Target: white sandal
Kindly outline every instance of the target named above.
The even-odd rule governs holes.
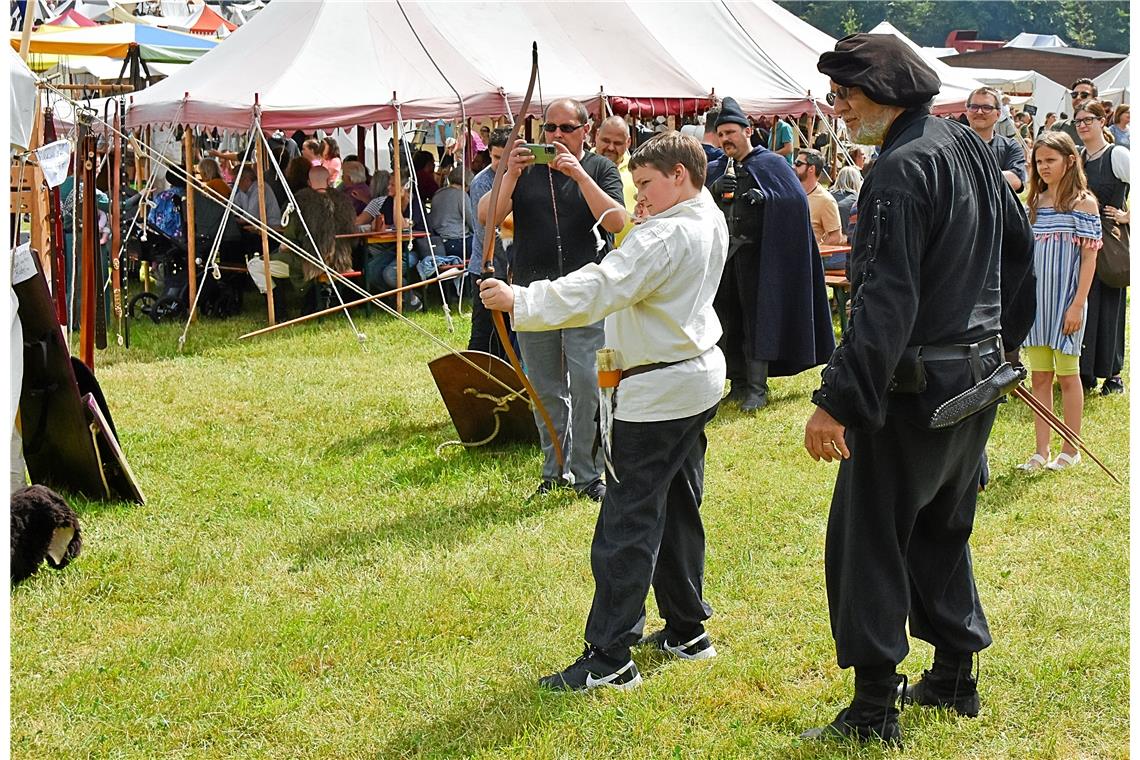
[[[1074,467],[1081,462],[1081,456],[1079,451],[1072,455],[1064,453],[1059,453],[1057,457],[1045,467],[1051,470],[1058,471]]]
[[[1043,456],[1038,453],[1034,453],[1026,462],[1017,466],[1017,469],[1024,472],[1033,472],[1049,466],[1047,459],[1047,455]]]

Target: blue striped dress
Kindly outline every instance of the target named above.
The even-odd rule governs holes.
[[[1025,342],[1025,346],[1048,346],[1065,354],[1079,356],[1087,317],[1076,332],[1065,336],[1062,331],[1065,311],[1073,301],[1077,291],[1080,266],[1080,249],[1083,242],[1090,240],[1097,241],[1097,249],[1102,236],[1101,223],[1098,216],[1080,211],[1058,211],[1050,207],[1038,208],[1036,219],[1032,226],[1035,240],[1034,265],[1036,280],[1037,308],[1035,320]]]

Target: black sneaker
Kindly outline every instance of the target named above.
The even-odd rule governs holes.
[[[1100,395],[1105,396],[1116,394],[1124,394],[1125,388],[1122,379],[1119,377],[1105,379],[1100,390]]]
[[[566,488],[569,484],[563,480],[554,480],[544,479],[539,485],[530,498],[538,498],[554,491]]]
[[[642,681],[640,674],[634,662],[630,659],[623,664],[613,664],[602,651],[590,645],[586,645],[582,655],[573,663],[563,671],[539,679],[540,686],[557,691],[584,691],[602,687],[626,690],[639,686]]]
[[[603,481],[597,480],[587,486],[577,493],[580,495],[599,503],[603,502],[606,492],[606,486]]]
[[[679,643],[679,638],[674,638],[667,629],[662,629],[644,637],[637,644],[655,648],[684,660],[703,660],[715,657],[717,653],[707,633],[703,631],[697,636],[683,643]]]

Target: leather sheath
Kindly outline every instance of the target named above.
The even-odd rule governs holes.
[[[941,404],[932,414],[930,422],[930,429],[940,429],[952,426],[1000,401],[1026,378],[1027,372],[1024,366],[1015,367],[1008,362],[1003,362],[987,377],[971,388]]]

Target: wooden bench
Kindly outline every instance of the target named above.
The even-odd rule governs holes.
[[[825,274],[825,284],[832,289],[837,308],[841,334],[847,330],[847,311],[850,293],[850,284],[843,270],[827,270]]]

